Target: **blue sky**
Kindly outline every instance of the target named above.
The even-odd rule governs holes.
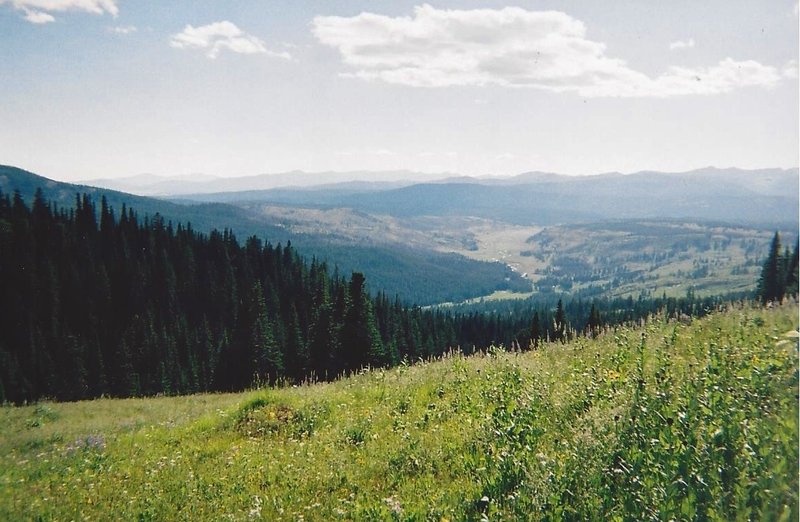
[[[685,170],[703,166],[796,167],[798,163],[798,10],[796,1],[624,1],[416,2],[252,1],[0,0],[0,163],[16,165],[56,179],[73,180],[142,174],[235,176],[288,171],[397,170],[504,175],[536,170],[573,174],[645,170]]]

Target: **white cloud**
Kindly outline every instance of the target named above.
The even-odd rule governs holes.
[[[660,90],[662,96],[668,96],[672,93],[687,94],[714,94],[728,92],[740,87],[754,86],[769,87],[777,85],[781,79],[781,74],[773,67],[763,65],[753,60],[737,61],[730,58],[726,58],[713,67],[697,68],[670,67],[666,73],[653,81],[655,88]]]
[[[115,26],[110,28],[109,26],[108,31],[116,34],[125,35],[131,34],[137,32],[137,27],[133,26]]]
[[[334,153],[338,156],[350,157],[355,156],[371,156],[375,157],[386,156],[396,156],[397,153],[391,150],[384,148],[380,148],[376,149],[363,149],[341,150]]]
[[[55,18],[51,15],[45,12],[32,10],[24,9],[25,14],[24,18],[28,21],[34,24],[43,24],[53,22],[55,21]]]
[[[416,154],[418,158],[426,158],[443,157],[449,159],[457,158],[459,155],[456,151],[423,151]]]
[[[0,0],[0,5],[7,4],[24,13],[24,18],[28,21],[35,24],[42,24],[52,22],[56,19],[51,13],[57,12],[80,11],[100,15],[107,13],[116,18],[119,12],[117,4],[117,0]]]
[[[786,78],[793,79],[798,79],[798,64],[797,60],[791,60],[785,64],[782,71],[782,75]]]
[[[182,32],[173,35],[169,45],[173,47],[183,49],[198,49],[205,50],[208,57],[214,60],[223,49],[242,54],[264,54],[285,59],[291,59],[291,55],[287,52],[278,52],[269,50],[261,39],[245,32],[228,20],[197,27],[187,25]]]
[[[417,87],[476,86],[493,85],[536,88],[556,92],[572,92],[584,97],[664,97],[695,94],[715,94],[746,86],[773,87],[781,80],[778,70],[751,60],[739,61],[727,58],[714,66],[694,69],[671,67],[662,75],[654,78],[629,67],[624,60],[606,55],[606,44],[587,39],[585,24],[562,12],[552,11],[530,11],[514,7],[500,9],[440,10],[428,5],[414,7],[414,17],[392,17],[365,12],[353,17],[319,16],[312,21],[313,33],[322,44],[338,49],[345,64],[354,69],[343,76]]]
[[[680,40],[672,42],[668,45],[670,50],[679,50],[691,48],[695,47],[695,42],[693,38],[689,38],[688,40]]]

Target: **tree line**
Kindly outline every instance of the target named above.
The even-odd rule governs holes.
[[[596,333],[608,325],[637,320],[661,309],[671,313],[702,313],[720,300],[604,300],[559,302],[555,305],[492,313],[403,305],[398,297],[369,293],[363,273],[342,276],[317,259],[304,260],[289,243],[272,245],[253,236],[242,243],[228,230],[199,233],[188,224],[171,224],[157,214],[143,217],[124,205],[117,213],[103,198],[98,208],[88,195],[76,195],[74,207],[59,208],[37,191],[29,206],[18,192],[11,196],[0,193],[0,402],[20,403],[45,398],[75,400],[104,396],[118,397],[239,390],[258,384],[332,379],[367,366],[380,367],[436,356],[456,348],[468,353],[496,344],[523,349],[534,348],[542,341]]]

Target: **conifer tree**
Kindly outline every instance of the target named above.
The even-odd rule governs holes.
[[[786,295],[797,297],[798,293],[798,265],[800,261],[798,257],[798,250],[800,250],[800,245],[796,242],[794,250],[790,257],[788,259],[786,270]]]
[[[533,313],[530,329],[530,343],[533,348],[538,348],[541,342],[542,337],[542,333],[540,320],[539,316],[538,311]]]
[[[773,237],[770,247],[768,255],[763,265],[757,292],[759,298],[765,304],[772,301],[780,301],[784,294],[786,288],[785,285],[784,264],[781,254],[781,245],[780,234],[776,231]]]
[[[599,311],[594,303],[592,303],[590,312],[587,321],[585,329],[593,336],[597,335],[602,325],[602,320]]]
[[[354,370],[366,365],[381,366],[387,363],[384,351],[376,325],[370,302],[364,288],[365,277],[362,273],[354,272],[350,280],[348,296],[348,310],[345,316],[341,332],[341,347],[345,357],[346,369]]]
[[[265,303],[263,289],[258,281],[253,288],[252,313],[255,317],[250,330],[250,343],[257,380],[266,383],[273,383],[283,374],[284,366],[283,357],[273,335],[273,327],[269,320]],[[240,386],[246,386],[253,383],[241,381]]]

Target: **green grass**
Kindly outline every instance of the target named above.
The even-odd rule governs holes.
[[[496,348],[486,355],[466,358],[458,355],[388,371],[371,371],[332,383],[222,395],[41,404],[0,409],[0,519],[249,520],[502,520],[535,519],[674,520],[798,519],[798,468],[797,333],[798,307],[771,310],[733,309],[687,325],[655,320],[638,329],[616,329],[596,339],[548,345],[533,353],[508,353]]]

